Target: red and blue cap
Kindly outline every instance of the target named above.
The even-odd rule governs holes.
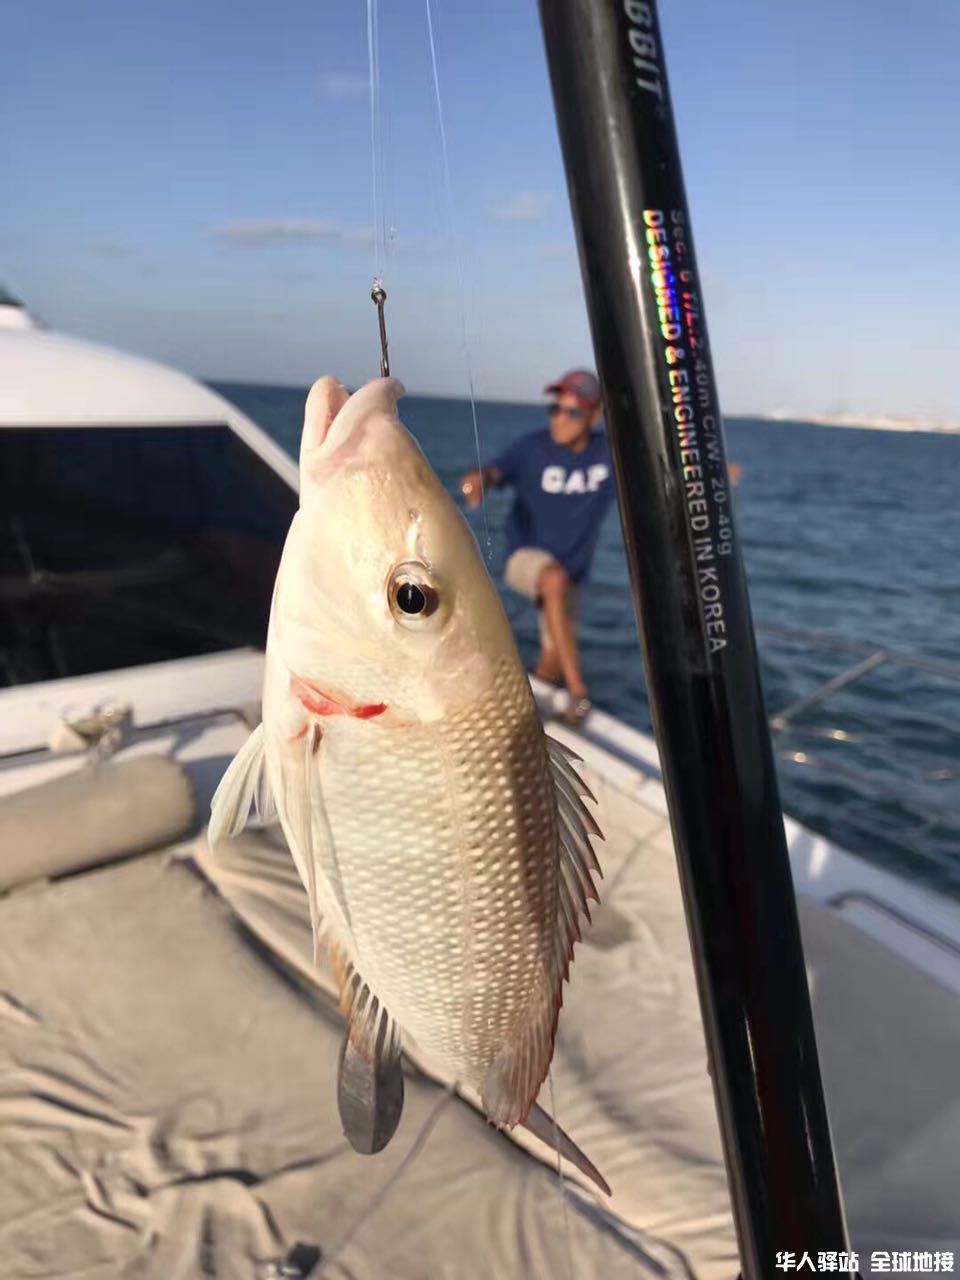
[[[544,388],[544,394],[548,395],[571,394],[575,395],[586,404],[592,407],[600,406],[602,399],[602,395],[599,382],[594,374],[586,370],[574,370],[568,372],[560,379]]]

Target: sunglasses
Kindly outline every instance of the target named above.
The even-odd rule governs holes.
[[[581,421],[586,417],[586,413],[583,409],[566,407],[555,403],[549,407],[549,412],[550,416],[563,415],[575,421]]]

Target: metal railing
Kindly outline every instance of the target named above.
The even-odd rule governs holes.
[[[826,905],[841,910],[849,904],[862,904],[879,913],[885,915],[948,953],[955,959],[960,959],[960,945],[954,939],[887,902],[869,893],[857,890],[849,890],[835,894],[826,900]]]
[[[930,674],[960,681],[960,663],[911,655],[861,642],[849,641],[823,634],[771,624],[759,623],[754,626],[757,634],[795,641],[809,647],[861,655],[858,661],[843,669],[808,695],[790,704],[770,718],[771,729],[782,729],[801,712],[883,664],[900,665]]]
[[[856,656],[856,660],[843,667],[804,696],[797,698],[770,716],[770,726],[775,736],[775,745],[787,730],[805,731],[796,725],[797,718],[811,708],[821,703],[840,690],[851,685],[885,664],[902,667],[943,679],[955,681],[960,687],[960,663],[908,654],[895,650],[799,629],[758,622],[755,627],[757,635],[795,642],[807,649],[818,649]],[[802,764],[818,763],[817,759],[804,752],[785,752],[780,750],[781,756]],[[948,780],[960,776],[957,769],[948,764],[936,772],[935,780]],[[840,729],[828,730],[826,736],[835,741],[850,740],[851,735]],[[929,775],[927,780],[934,780],[934,775]]]

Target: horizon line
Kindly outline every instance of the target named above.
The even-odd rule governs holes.
[[[721,411],[723,420],[754,421],[802,425],[818,425],[882,430],[923,431],[934,433],[960,433],[960,423],[932,418],[929,414],[872,414],[868,412],[841,412],[837,413],[807,412],[794,413],[780,409],[768,410],[739,410]],[[210,386],[265,388],[306,393],[311,383],[248,381],[244,379],[215,377],[198,379]],[[512,405],[527,407],[543,407],[547,397],[529,398],[477,395],[472,398],[475,404]],[[470,403],[470,395],[405,389],[408,398]]]

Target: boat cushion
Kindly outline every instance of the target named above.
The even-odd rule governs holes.
[[[190,782],[184,767],[163,755],[152,754],[131,759],[81,766],[68,774],[0,798],[0,892],[39,879],[52,878],[168,844],[186,834],[196,823],[196,804]]]

